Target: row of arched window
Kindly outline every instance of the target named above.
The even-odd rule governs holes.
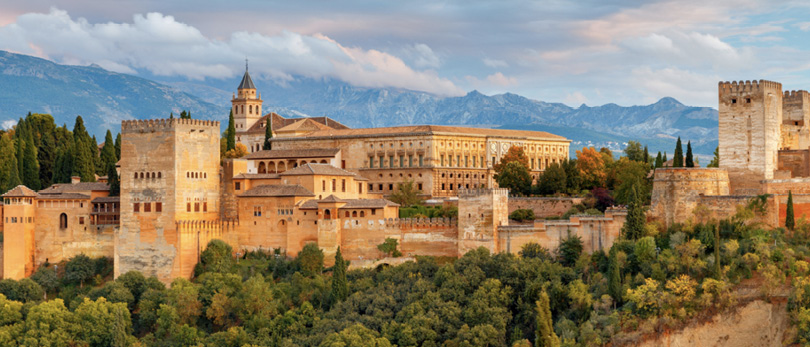
[[[134,174],[134,179],[156,179],[162,178],[162,173],[160,172],[137,172],[135,173]]]
[[[195,179],[200,178],[207,178],[207,173],[203,172],[187,172],[187,178],[191,178]]]

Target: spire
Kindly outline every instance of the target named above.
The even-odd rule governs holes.
[[[238,85],[238,89],[256,89],[250,76],[248,72],[248,61],[246,58],[246,70],[242,80],[239,86]]]

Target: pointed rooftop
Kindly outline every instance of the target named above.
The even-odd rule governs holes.
[[[37,193],[27,187],[23,185],[18,185],[18,186],[10,190],[1,196],[6,197],[38,197]]]
[[[241,82],[238,87],[238,89],[256,89],[254,84],[249,74],[247,66],[247,62],[246,64],[246,70]]]

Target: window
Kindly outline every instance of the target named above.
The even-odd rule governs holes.
[[[383,184],[379,184],[378,187],[380,192],[381,191],[383,190]]]
[[[346,180],[344,179],[342,179],[342,192],[346,192]]]
[[[326,180],[322,180],[322,191],[326,191]]]
[[[440,163],[441,161],[440,165],[443,166],[445,165],[445,157],[446,156],[442,155],[440,157]]]
[[[456,162],[456,166],[461,166],[461,155],[457,155]]]
[[[195,202],[194,205],[194,212],[199,212],[200,210],[200,206],[199,202]]]
[[[207,202],[203,202],[203,212],[207,212]]]
[[[737,103],[737,99],[735,98],[732,99],[732,104],[736,104]]]
[[[235,182],[235,190],[241,190],[241,182]]]
[[[79,217],[79,223],[80,225],[84,225],[84,217]]]
[[[443,182],[441,185],[441,190],[445,190],[445,185]]]
[[[187,212],[191,212],[191,203],[187,203]]]
[[[369,158],[369,168],[374,168],[374,158],[375,157],[371,156]]]
[[[410,155],[408,157],[408,167],[413,167],[413,157],[414,156]]]
[[[262,213],[261,208],[261,206],[254,206],[253,213],[254,217],[261,217]]]
[[[423,160],[423,155],[419,155],[418,158],[419,166],[422,167],[424,165]]]
[[[751,103],[751,98],[746,98],[746,103]]]
[[[373,191],[373,184],[369,183],[368,186],[368,191]]]
[[[134,179],[138,179],[138,173],[134,173]]]
[[[162,173],[160,172],[157,173],[157,178],[160,178],[158,179],[162,178]]]
[[[423,187],[422,183],[418,183],[417,186],[419,191],[420,189],[420,192],[423,188]]]
[[[469,167],[469,156],[465,156],[464,159],[464,165],[465,167]]]
[[[404,167],[404,158],[405,157],[401,156],[399,158],[399,166],[400,168]]]
[[[149,202],[145,203],[144,204],[144,212],[151,212],[151,203]]]
[[[388,187],[389,191],[393,191],[394,190],[393,186],[394,185],[389,183]]]
[[[341,160],[341,168],[344,169],[346,168],[346,164],[345,160]]]
[[[360,211],[359,216],[360,217],[364,217],[365,215],[364,211]]]
[[[336,179],[332,179],[331,182],[332,180],[331,184],[332,182],[331,189],[332,187],[332,192],[336,192]]]
[[[162,212],[162,202],[156,202],[155,205],[155,212]]]
[[[141,212],[140,211],[140,203],[134,203],[133,205],[133,209],[135,213]]]
[[[345,216],[347,218],[351,217],[350,216],[350,212],[349,211],[345,211],[344,217]]]
[[[362,190],[363,185],[362,183],[358,183],[358,192],[362,194],[363,192],[363,188]]]

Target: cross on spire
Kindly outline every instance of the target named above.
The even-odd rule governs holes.
[[[245,59],[246,65],[246,73],[248,70],[248,59],[247,58]]]

